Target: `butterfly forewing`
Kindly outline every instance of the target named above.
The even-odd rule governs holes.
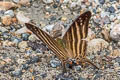
[[[43,43],[47,45],[50,50],[53,51],[60,60],[62,59],[66,59],[67,57],[67,55],[65,54],[67,54],[65,49],[60,46],[56,41],[57,40],[55,40],[45,32],[40,29],[37,27],[31,24],[27,23],[25,23],[26,27],[34,33]]]
[[[73,52],[70,52],[73,54],[71,54],[73,58],[76,58],[81,56],[84,57],[85,55],[86,46],[86,42],[85,38],[87,37],[88,30],[88,26],[91,15],[91,13],[92,12],[88,11],[84,13],[79,16],[71,25],[66,32],[63,37],[63,42],[64,42],[67,49]]]

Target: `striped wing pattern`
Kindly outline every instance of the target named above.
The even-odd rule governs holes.
[[[71,51],[72,58],[74,58],[85,57],[86,43],[85,37],[86,39],[88,32],[88,26],[91,15],[91,13],[92,12],[89,11],[85,12],[86,13],[80,15],[71,25],[65,33],[63,37],[63,40],[67,49]]]
[[[60,46],[59,45],[56,41],[57,40],[55,40],[45,32],[40,29],[37,27],[31,24],[27,23],[25,23],[26,27],[34,33],[43,43],[47,45],[50,50],[53,51],[60,60],[63,59],[61,60],[66,60],[67,58],[66,52],[67,53],[65,49]]]
[[[79,59],[81,62],[85,63],[83,62],[87,62],[91,64],[97,68],[99,68],[95,65],[85,57],[86,44],[86,40],[85,39],[87,36],[88,30],[88,26],[91,15],[91,13],[92,12],[88,11],[84,13],[79,16],[71,25],[66,31],[64,34],[63,39],[64,45],[65,43],[65,48],[60,46],[59,43],[50,36],[48,34],[37,27],[29,23],[25,23],[26,27],[34,33],[43,43],[47,45],[49,49],[55,53],[58,58],[62,61],[63,67],[65,69],[66,60],[67,61],[70,59],[77,59],[75,60]]]

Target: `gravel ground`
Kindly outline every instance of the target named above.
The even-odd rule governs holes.
[[[0,24],[0,80],[120,80],[120,23],[120,2],[117,0],[5,0],[0,2],[0,15],[1,19]],[[54,26],[55,30],[58,24],[62,26],[58,27],[64,26],[64,28],[71,26],[69,25],[75,20],[73,19],[77,18],[82,12],[90,10],[92,14],[92,16],[90,20],[88,38],[89,39],[87,49],[87,58],[88,58],[101,69],[99,70],[95,69],[94,67],[88,64],[86,64],[85,68],[81,67],[80,65],[76,66],[72,69],[68,69],[68,73],[62,73],[62,68],[61,63],[54,53],[49,50],[45,44],[44,44],[26,29],[24,23],[28,22],[32,22],[40,28],[46,31],[51,33]],[[7,2],[6,1],[12,2],[17,5],[12,5],[5,3],[5,5],[9,5],[4,8],[3,2]],[[17,7],[18,8],[13,8],[13,7]],[[9,6],[13,6],[11,7],[7,7]]]

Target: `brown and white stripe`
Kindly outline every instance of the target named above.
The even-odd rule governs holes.
[[[75,59],[84,60],[81,62],[87,62],[91,64],[97,68],[97,66],[96,66],[91,62],[87,59],[85,53],[87,44],[86,46],[86,42],[87,43],[85,39],[87,36],[88,30],[88,26],[91,15],[91,13],[92,12],[88,11],[84,13],[79,16],[71,25],[67,30],[64,35],[63,37],[63,41],[65,46],[65,48],[61,47],[57,41],[55,40],[45,32],[40,29],[37,27],[29,23],[25,23],[26,27],[34,33],[43,43],[47,45],[49,49],[55,53],[57,57],[61,60],[64,65],[62,66],[65,66],[65,62],[69,59]]]
[[[81,56],[85,56],[86,44],[86,40],[84,40],[87,36],[88,30],[88,26],[91,15],[91,12],[87,11],[89,12],[85,12],[85,13],[80,15],[72,24],[67,31],[63,37],[63,40],[66,46],[66,48],[71,49],[73,57],[72,55],[72,58],[77,58]]]

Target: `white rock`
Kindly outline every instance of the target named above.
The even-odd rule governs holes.
[[[87,51],[88,53],[92,53],[92,52],[96,53],[96,52],[108,47],[109,43],[108,42],[104,40],[99,38],[100,39],[94,39],[88,42]]]
[[[64,26],[61,23],[55,23],[56,24],[48,25],[43,28],[44,31],[51,35],[50,36],[54,37],[60,34],[62,34],[62,32],[66,32],[64,31]],[[48,32],[49,32],[49,33]],[[59,37],[60,37],[60,36]]]
[[[96,36],[94,32],[89,28],[88,30],[88,34],[87,39],[89,41],[95,38],[95,36]]]
[[[25,13],[21,11],[17,13],[16,17],[19,23],[22,24],[30,22],[30,18],[27,17],[23,14]]]
[[[76,2],[72,2],[70,6],[70,8],[76,8],[77,7],[77,3]]]
[[[53,0],[43,0],[44,3],[49,4],[53,2]]]
[[[12,46],[16,45],[12,42],[7,40],[2,42],[2,46],[7,47],[5,46],[9,47],[7,46]]]
[[[19,43],[18,46],[20,49],[24,49],[28,47],[28,45],[26,41],[23,41]]]
[[[22,28],[17,30],[15,33],[16,34],[29,33],[33,33],[25,27]]]
[[[4,27],[0,27],[0,31],[3,32],[9,31]]]
[[[110,32],[110,37],[114,40],[116,41],[120,41],[120,24],[116,24],[112,29]]]
[[[30,5],[30,0],[19,0],[18,4],[19,3],[21,5],[27,6]]]
[[[20,7],[20,6],[12,2],[6,1],[0,1],[0,10],[7,10],[11,8],[13,8]]]
[[[106,16],[108,16],[109,18],[110,12],[106,12],[102,11],[101,13],[101,17],[104,18]]]
[[[29,39],[29,40],[34,42],[35,41],[40,39],[35,35],[33,34],[31,35],[30,35],[28,39]]]
[[[6,16],[2,16],[1,21],[2,19],[2,23],[5,25],[9,25],[12,24],[12,17],[9,15],[4,15]]]
[[[71,0],[64,0],[63,3],[67,3]]]
[[[49,25],[45,26],[42,30],[43,30],[47,32],[53,31],[52,30],[54,26],[54,24]]]
[[[110,15],[110,21],[114,21],[116,18],[116,16],[114,15]]]
[[[23,59],[19,59],[18,58],[17,63],[22,64],[26,61]]]
[[[21,0],[13,0],[13,2],[17,3]]]
[[[6,15],[11,15],[9,16],[14,17],[14,13],[13,10],[9,10],[4,13]]]

